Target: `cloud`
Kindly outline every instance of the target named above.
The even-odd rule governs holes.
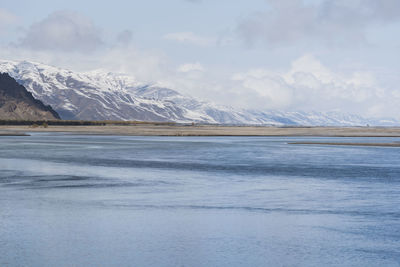
[[[334,0],[336,1],[325,0],[319,1],[312,4],[302,0],[267,0],[269,6],[268,10],[256,12],[248,16],[237,25],[236,31],[243,41],[249,45],[253,45],[260,42],[264,43],[270,46],[287,45],[300,42],[314,42],[316,41],[331,45],[348,45],[357,44],[365,42],[365,31],[371,26],[395,21],[400,19],[400,1],[396,0],[383,0],[379,1],[371,0]]]
[[[192,32],[177,32],[175,33],[169,33],[163,36],[164,39],[174,41],[181,43],[196,45],[201,46],[210,46],[214,44],[215,44],[215,39],[211,38],[200,36]]]
[[[179,66],[175,72],[169,71],[167,76],[165,72],[158,76],[159,85],[166,86],[192,96],[209,101],[230,106],[249,109],[299,111],[336,111],[374,117],[387,116],[395,116],[400,110],[397,103],[400,99],[400,89],[383,86],[376,72],[357,70],[343,73],[328,67],[312,54],[307,54],[292,61],[289,68],[279,71],[272,69],[265,68],[249,69],[245,71],[235,73],[229,72],[220,72],[212,68],[206,72],[200,63],[187,63]]]
[[[375,73],[367,71],[356,71],[344,74],[332,71],[321,63],[318,59],[311,55],[305,55],[292,62],[290,69],[284,72],[278,72],[265,69],[255,69],[233,75],[232,80],[236,83],[231,85],[243,94],[249,94],[254,102],[253,107],[260,109],[281,109],[299,111],[297,110],[310,111],[338,111],[366,115],[374,117],[395,115],[399,110],[398,106],[396,102],[400,99],[400,94],[396,88],[386,88],[382,86],[377,78]]]
[[[43,20],[36,23],[32,24],[20,42],[20,46],[36,50],[51,50],[69,52],[90,52],[95,50],[103,44],[99,29],[95,26],[91,20],[77,13],[68,11],[58,11],[51,14]]]
[[[292,104],[293,90],[289,84],[280,76],[263,69],[256,69],[240,74],[235,74],[232,78],[232,80],[239,82],[240,88],[236,89],[244,91],[242,94],[249,91],[249,95],[255,95],[258,96],[253,98],[255,102],[251,103],[251,107],[256,107],[262,109],[266,109],[285,108]]]
[[[198,62],[196,63],[189,63],[180,65],[177,70],[178,70],[178,72],[186,73],[191,72],[203,72],[205,70],[203,66],[199,63]]]

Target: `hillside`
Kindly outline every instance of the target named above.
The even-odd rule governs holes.
[[[49,120],[60,119],[59,115],[49,106],[44,105],[41,101],[34,98],[30,92],[29,92],[13,78],[6,73],[0,73],[0,119],[5,120]]]

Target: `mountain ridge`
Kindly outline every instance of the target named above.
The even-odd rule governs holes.
[[[386,126],[400,125],[398,121],[393,119],[367,119],[357,115],[347,114],[336,112],[294,112],[247,110],[218,105],[199,100],[181,94],[176,90],[139,82],[133,77],[127,75],[98,70],[87,72],[76,72],[40,63],[25,61],[16,61],[0,60],[0,72],[7,72],[30,91],[34,97],[53,107],[63,119],[98,120],[128,120],[151,121],[167,121],[183,123],[231,124],[272,125],[341,126],[363,126],[367,125]]]

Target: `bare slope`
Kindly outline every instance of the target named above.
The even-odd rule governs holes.
[[[26,90],[23,86],[16,82],[16,80],[11,77],[6,73],[0,73],[0,119],[7,120],[52,120],[60,118],[58,114],[49,106],[44,105],[41,101],[34,98],[31,93]]]

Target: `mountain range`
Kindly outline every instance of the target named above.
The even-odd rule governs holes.
[[[76,72],[36,62],[0,60],[0,73],[7,73],[27,89],[37,99],[48,105],[52,106],[62,119],[83,120],[127,120],[150,121],[168,121],[182,123],[233,124],[272,125],[330,125],[343,126],[366,125],[382,125],[386,126],[399,125],[399,121],[392,119],[370,119],[355,115],[336,112],[293,112],[248,110],[229,107],[198,100],[192,97],[184,95],[174,90],[140,82],[128,75],[98,70],[89,72]]]

